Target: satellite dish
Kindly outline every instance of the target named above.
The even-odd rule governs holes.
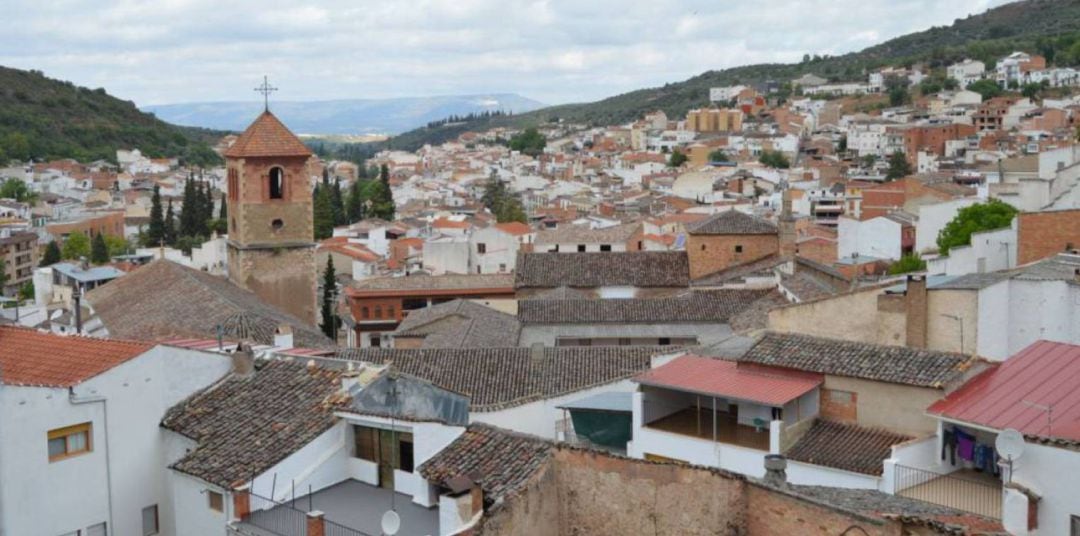
[[[1025,442],[1023,436],[1018,430],[1009,428],[999,433],[995,441],[995,447],[999,455],[1011,461],[1019,459],[1023,454],[1025,446]]]
[[[400,529],[401,520],[399,515],[395,511],[391,510],[383,514],[381,522],[381,528],[384,535],[391,536],[396,535]]]

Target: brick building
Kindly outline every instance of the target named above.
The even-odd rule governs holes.
[[[777,226],[765,220],[733,210],[728,210],[702,221],[687,226],[687,242],[686,249],[690,265],[690,278],[694,279],[732,267],[766,257],[780,252],[780,241]]]
[[[124,237],[125,212],[121,211],[104,211],[92,213],[80,218],[70,220],[53,222],[46,225],[46,231],[55,237],[65,238],[72,233],[79,232],[91,237],[101,234]]]
[[[316,323],[317,270],[315,264],[312,198],[307,162],[313,153],[270,112],[265,110],[225,153],[229,196],[228,248],[229,276],[234,283],[253,292],[263,300],[311,323]]]
[[[946,141],[956,140],[976,135],[976,128],[971,125],[955,123],[941,125],[932,125],[911,127],[903,130],[903,140],[905,153],[909,161],[915,163],[919,150],[926,151],[942,157],[945,153],[945,145]]]
[[[1022,213],[1017,216],[1017,264],[1022,265],[1056,255],[1063,251],[1080,248],[1080,209],[1070,209],[1057,211]]]

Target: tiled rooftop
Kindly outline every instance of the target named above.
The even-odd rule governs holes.
[[[883,470],[883,461],[891,456],[891,446],[913,439],[909,436],[885,430],[863,427],[858,425],[818,419],[811,427],[785,454],[789,458],[793,460],[876,476],[881,475]]]
[[[145,353],[154,346],[148,343],[76,336],[63,336],[15,326],[0,326],[0,383],[10,385],[58,387],[69,387],[80,383],[109,369]]]
[[[664,287],[686,287],[689,283],[689,261],[684,251],[636,251],[632,252],[563,252],[527,253],[519,255],[514,284],[515,288],[554,288],[564,286],[579,288],[593,288],[605,286]]]
[[[307,157],[313,153],[279,120],[270,111],[265,111],[240,135],[232,146],[225,152],[225,156],[233,158],[264,157]]]

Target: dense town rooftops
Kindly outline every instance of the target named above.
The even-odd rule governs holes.
[[[561,226],[557,228],[540,230],[537,234],[535,244],[556,244],[560,243],[589,244],[603,243],[608,244],[626,244],[634,234],[640,231],[641,223],[630,223],[601,228],[591,228],[587,225],[571,225]]]
[[[941,389],[950,383],[959,380],[975,359],[962,354],[927,350],[902,346],[891,346],[794,334],[768,332],[745,354],[739,358],[740,362],[754,363],[838,376],[842,376],[922,387]]]
[[[727,210],[704,220],[686,224],[687,232],[692,235],[736,235],[759,234],[777,234],[777,228],[774,224],[758,217],[746,214],[736,210]]]
[[[242,314],[244,322],[255,327],[251,330],[252,342],[272,345],[274,330],[283,325],[291,326],[297,346],[314,347],[332,346],[332,341],[315,328],[303,321],[262,301],[255,295],[220,277],[164,260],[156,260],[120,278],[86,293],[86,299],[111,336],[142,340],[157,340],[190,337],[215,337],[218,327]]]
[[[792,460],[877,476],[883,473],[883,461],[891,456],[891,446],[913,439],[912,437],[887,430],[864,427],[854,424],[818,419],[802,437],[786,452],[786,456]]]
[[[71,387],[149,351],[154,345],[141,342],[73,336],[62,336],[26,328],[0,325],[0,384],[27,386],[56,387]]]
[[[231,147],[225,151],[224,156],[232,158],[267,157],[308,157],[312,155],[311,150],[269,111],[264,111],[237,139]]]
[[[686,287],[689,283],[689,264],[687,254],[682,251],[635,251],[631,252],[543,253],[525,253],[519,255],[514,282],[515,288],[554,288],[564,286],[578,288],[591,288],[608,286],[657,287]]]
[[[771,289],[722,289],[724,290],[694,291],[667,298],[587,299],[536,299],[522,300],[518,306],[518,318],[525,324],[604,323],[718,322],[726,322],[734,315],[744,310],[754,302],[770,293]]]
[[[652,355],[667,351],[673,351],[674,347],[647,347],[593,346],[530,348],[525,347],[416,349],[357,348],[339,349],[337,357],[342,359],[389,365],[395,370],[427,380],[440,387],[469,396],[472,410],[492,411],[566,394],[628,378],[649,368]]]
[[[197,446],[172,465],[173,469],[226,488],[232,488],[265,471],[312,441],[336,423],[335,410],[348,408],[351,399],[341,395],[341,371],[289,360],[260,361],[254,374],[247,375],[229,374],[224,379],[171,408],[162,420],[161,426],[196,441]]]

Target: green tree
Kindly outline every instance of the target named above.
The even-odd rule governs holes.
[[[62,258],[72,260],[90,256],[91,248],[90,239],[84,234],[80,232],[73,232],[65,239],[62,252]]]
[[[9,178],[0,183],[0,198],[12,199],[18,202],[29,203],[33,204],[37,198],[37,194],[29,189],[29,188],[21,179],[15,178]]]
[[[896,275],[913,272],[922,271],[926,269],[926,263],[918,253],[904,254],[900,259],[889,266],[888,271],[889,275]]]
[[[967,89],[979,93],[984,101],[1002,95],[1003,91],[1001,87],[993,80],[979,80],[967,86]]]
[[[336,340],[336,333],[339,322],[337,317],[334,312],[335,299],[336,295],[336,277],[332,254],[328,255],[327,263],[323,275],[323,281],[322,285],[323,289],[321,312],[322,323],[320,325],[321,330],[326,336]]]
[[[370,199],[371,199],[369,213],[372,217],[379,218],[389,221],[393,220],[395,216],[395,205],[389,180],[389,170],[387,164],[382,164],[380,171],[380,177],[378,181],[373,184]]]
[[[105,264],[109,262],[110,258],[108,248],[104,238],[104,234],[99,233],[92,238],[90,261],[95,264]]]
[[[688,157],[679,150],[675,149],[670,155],[668,162],[668,166],[674,168],[679,168],[688,161]]]
[[[227,201],[226,196],[223,195],[221,198],[218,218],[219,220],[227,222],[228,218],[228,214]]]
[[[8,158],[23,161],[29,160],[31,156],[31,145],[26,135],[21,132],[8,132],[0,141],[0,145]]]
[[[169,199],[166,213],[164,217],[163,235],[163,239],[166,245],[175,246],[178,237],[172,201],[172,199]]]
[[[104,240],[107,247],[108,255],[110,258],[116,256],[128,254],[130,246],[128,242],[124,237],[112,235],[104,235]]]
[[[1021,94],[1025,97],[1033,100],[1037,99],[1041,92],[1043,88],[1042,84],[1036,83],[1025,83],[1021,89]]]
[[[960,209],[957,214],[939,233],[937,240],[939,252],[943,255],[947,254],[951,248],[969,244],[973,233],[1004,228],[1010,226],[1018,211],[1015,207],[996,199],[992,199],[988,202],[976,204]]]
[[[196,184],[193,172],[191,172],[185,184],[183,195],[181,212],[179,218],[179,235],[184,236],[192,236],[197,234],[197,220],[199,210],[197,206],[197,195],[195,190]]]
[[[157,247],[166,239],[165,220],[165,216],[161,201],[160,187],[155,184],[151,200],[150,220],[145,235],[144,246]]]
[[[348,190],[344,203],[344,208],[346,223],[352,223],[364,219],[367,201],[367,197],[362,184],[369,184],[371,181],[362,181],[358,179],[351,184]]]
[[[336,177],[330,188],[331,200],[331,204],[333,212],[333,220],[335,226],[348,223],[344,205],[344,200],[340,182]]]
[[[900,151],[895,151],[889,158],[889,167],[885,179],[890,181],[902,178],[912,174],[912,168],[905,155]]]
[[[509,141],[509,147],[513,150],[518,151],[524,154],[535,157],[541,153],[546,146],[546,138],[534,127],[529,127],[522,132],[511,137]]]
[[[0,291],[5,286],[9,278],[7,273],[6,266],[4,259],[0,258]]]
[[[316,240],[322,240],[331,237],[333,234],[334,225],[332,201],[330,189],[323,185],[318,185],[315,190],[313,206],[314,236]]]
[[[20,287],[18,291],[18,295],[21,300],[28,300],[34,298],[35,290],[34,285],[32,281],[27,281]]]
[[[728,162],[729,158],[725,152],[720,149],[716,149],[709,153],[708,157],[710,162],[716,163],[721,162]]]
[[[39,265],[42,267],[50,266],[60,261],[62,257],[59,245],[53,240],[48,243]]]
[[[908,82],[907,78],[897,75],[893,75],[887,77],[884,81],[884,87],[889,99],[890,106],[900,106],[909,101]]]
[[[790,163],[781,151],[769,151],[767,150],[762,152],[759,158],[759,162],[771,168],[786,169],[790,167]]]

